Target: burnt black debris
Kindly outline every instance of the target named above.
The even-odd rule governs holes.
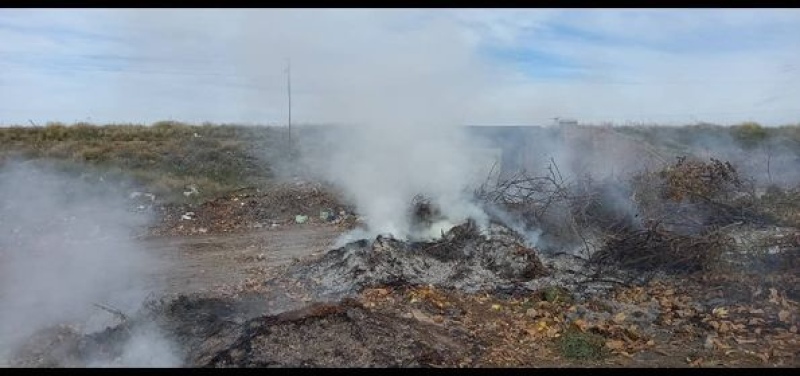
[[[348,298],[336,303],[314,303],[300,309],[288,311],[275,315],[256,316],[246,320],[232,320],[233,311],[239,311],[240,302],[228,299],[207,298],[193,295],[180,297],[154,307],[132,320],[93,334],[84,335],[56,328],[58,332],[44,333],[36,339],[37,348],[28,348],[26,356],[18,358],[14,366],[83,367],[101,364],[113,364],[121,355],[132,334],[156,323],[172,342],[179,345],[184,367],[404,367],[455,366],[469,364],[469,359],[477,359],[483,347],[479,340],[464,332],[454,333],[444,327],[366,309],[357,301]]]
[[[197,365],[209,367],[402,367],[455,366],[462,362],[462,358],[475,353],[479,348],[474,338],[456,338],[444,328],[410,319],[390,316],[365,309],[355,301],[347,299],[337,304],[316,303],[303,309],[254,319],[244,324],[238,338],[205,362]]]

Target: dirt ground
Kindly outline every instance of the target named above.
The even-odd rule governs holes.
[[[306,225],[289,225],[274,229],[252,230],[246,233],[190,236],[185,235],[152,237],[144,241],[145,248],[163,261],[164,267],[153,274],[153,285],[164,288],[166,293],[172,295],[209,292],[244,283],[250,278],[261,277],[266,269],[286,264],[297,258],[307,257],[328,250],[339,235],[343,232],[343,228],[333,225],[310,224]]]

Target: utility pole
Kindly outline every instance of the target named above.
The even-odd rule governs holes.
[[[287,85],[288,107],[288,138],[291,145],[291,130],[292,120],[291,115],[292,111],[291,94],[291,61],[289,57],[287,60]]]

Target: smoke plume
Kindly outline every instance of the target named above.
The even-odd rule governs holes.
[[[130,211],[125,205],[124,194],[109,187],[108,182],[69,175],[46,166],[13,162],[0,167],[0,309],[0,360],[8,362],[20,345],[30,336],[41,330],[64,323],[78,327],[82,333],[91,333],[114,323],[115,317],[107,312],[97,308],[95,304],[113,307],[123,312],[131,312],[139,307],[153,287],[146,284],[148,274],[158,266],[132,238],[133,232],[146,224],[149,219],[147,215]],[[130,357],[128,366],[146,366],[151,364],[137,362],[143,359],[142,350],[155,351],[152,355],[162,358],[169,352],[154,346],[140,346],[147,338],[163,342],[152,330],[146,338],[136,337],[129,351],[139,357]],[[159,366],[172,365],[163,362],[156,362]]]

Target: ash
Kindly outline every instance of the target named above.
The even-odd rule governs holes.
[[[267,285],[281,284],[287,281],[301,281],[302,288],[314,296],[314,300],[337,300],[357,293],[366,287],[384,285],[432,285],[442,288],[452,288],[467,292],[490,290],[503,286],[518,284],[548,275],[549,271],[542,265],[536,250],[525,245],[524,239],[518,234],[504,226],[493,224],[482,233],[472,221],[450,229],[440,240],[429,242],[408,242],[381,235],[373,240],[360,240],[330,251],[318,259],[297,263],[288,267],[286,271],[274,279],[267,281]]]

